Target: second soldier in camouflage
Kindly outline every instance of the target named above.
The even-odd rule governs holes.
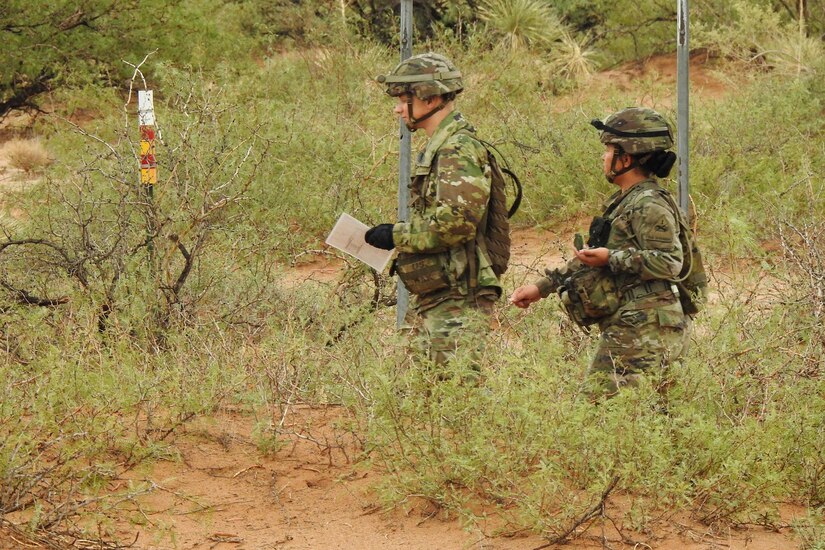
[[[606,281],[611,283],[598,288],[610,288],[615,295],[595,306],[603,306],[601,315],[588,318],[586,312],[575,317],[578,322],[598,324],[600,331],[599,343],[588,372],[588,379],[593,397],[614,395],[622,386],[636,386],[644,375],[655,375],[654,382],[666,387],[668,382],[666,367],[683,354],[688,342],[690,318],[684,313],[675,282],[682,271],[686,253],[680,241],[681,215],[672,197],[654,178],[667,176],[677,157],[669,150],[673,145],[670,127],[661,115],[649,109],[629,108],[612,115],[603,122],[593,120],[593,125],[601,131],[600,139],[605,146],[603,160],[605,177],[621,188],[604,204],[604,214],[594,219],[588,248],[577,251],[575,258],[560,270],[547,270],[547,276],[515,290],[510,301],[520,307],[525,307],[559,289],[569,311],[592,311],[598,307],[581,307],[582,297],[566,287],[575,276],[589,269],[592,275],[588,281]],[[587,289],[579,293],[587,298]]]

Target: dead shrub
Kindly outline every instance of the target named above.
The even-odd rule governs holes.
[[[50,164],[51,160],[45,148],[42,144],[39,139],[14,139],[6,143],[2,151],[8,160],[10,166],[21,170],[28,174],[36,171]]]

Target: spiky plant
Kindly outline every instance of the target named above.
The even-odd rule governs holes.
[[[588,46],[586,37],[577,38],[565,30],[554,45],[550,57],[550,63],[552,68],[561,75],[573,81],[579,81],[590,77],[597,68],[596,51]]]
[[[812,38],[789,30],[785,33],[776,35],[767,43],[764,51],[760,52],[766,57],[773,68],[783,74],[796,75],[813,72],[825,53],[821,41],[817,38]]]
[[[486,0],[480,8],[480,17],[494,33],[500,37],[504,46],[515,50],[532,47],[540,47],[558,39],[563,32],[563,25],[547,3],[540,0]]]

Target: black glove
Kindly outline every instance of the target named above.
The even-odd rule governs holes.
[[[372,246],[378,248],[386,250],[391,250],[395,247],[393,237],[393,230],[394,224],[380,224],[368,230],[365,235],[365,241]]]

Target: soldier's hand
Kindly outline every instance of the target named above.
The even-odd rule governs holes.
[[[577,258],[583,263],[591,267],[600,267],[608,264],[609,250],[603,246],[598,248],[586,248],[575,252]]]
[[[372,246],[378,248],[386,250],[391,250],[395,247],[393,237],[393,224],[380,224],[368,230],[365,235],[365,241]]]
[[[541,298],[539,287],[534,284],[529,284],[517,288],[510,297],[510,302],[519,308],[526,309],[533,303],[539,301]]]

